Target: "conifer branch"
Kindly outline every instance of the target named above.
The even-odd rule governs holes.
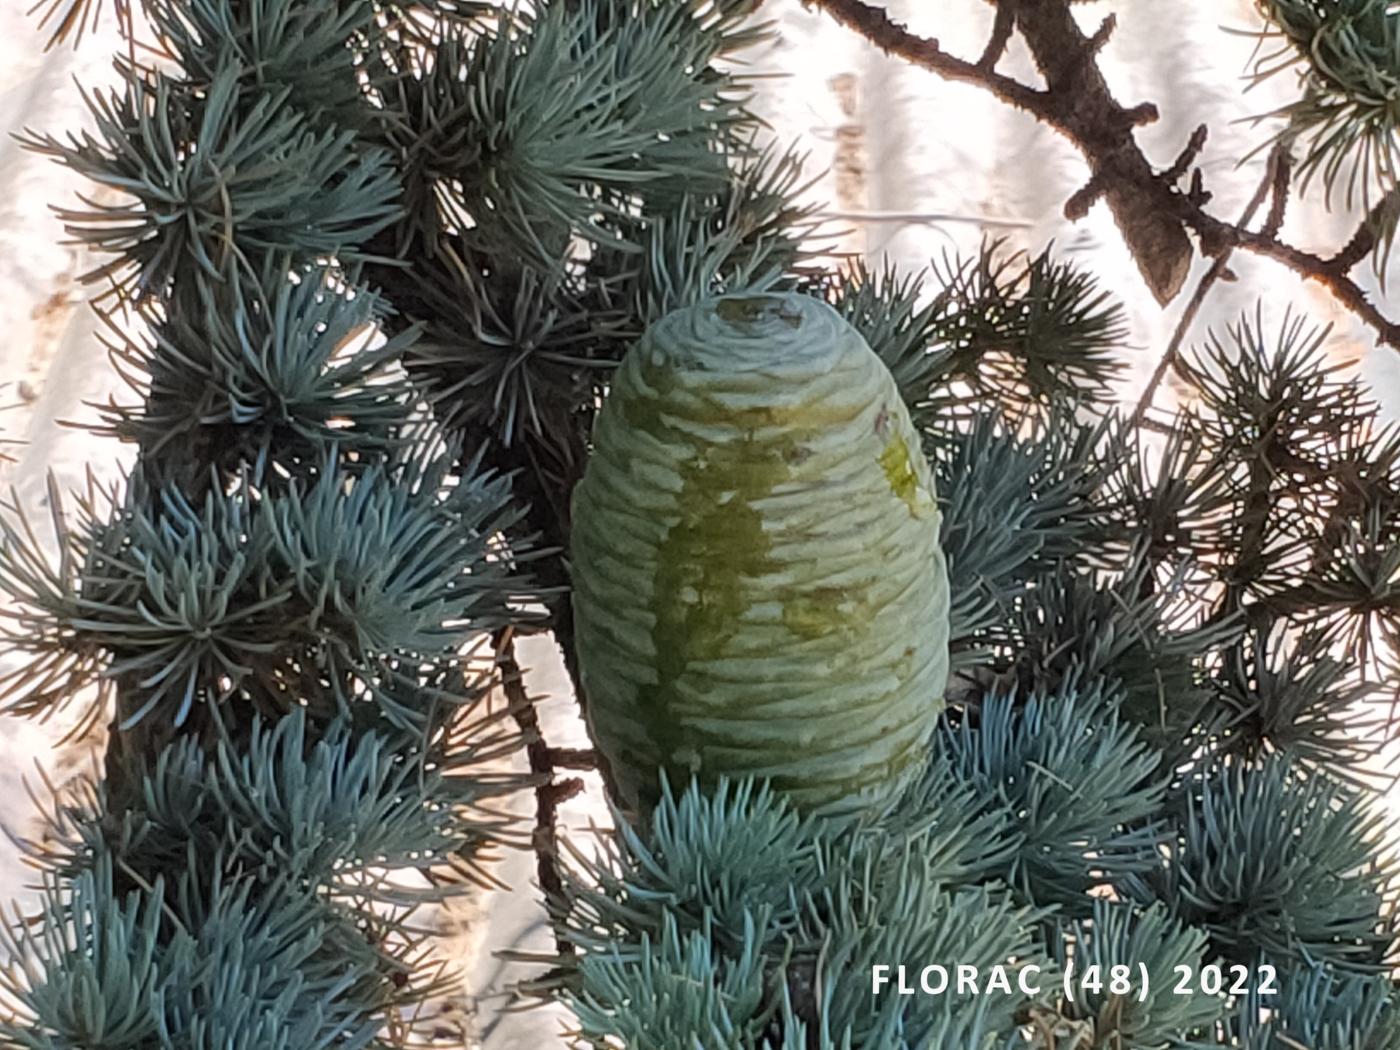
[[[548,751],[548,756],[553,767],[557,769],[563,768],[581,770],[596,770],[598,766],[598,755],[592,748],[580,748],[550,747]]]
[[[1209,271],[1203,277],[1183,312],[1166,350],[1144,389],[1132,417],[1133,425],[1141,425],[1151,406],[1156,392],[1167,371],[1178,368],[1180,349],[1186,335],[1212,287],[1226,272],[1234,248],[1227,248],[1218,255]],[[1245,227],[1272,191],[1273,203],[1266,227],[1280,221],[1287,192],[1287,152],[1281,147],[1275,147],[1271,154],[1266,174],[1241,216],[1238,226]]]
[[[1107,199],[1127,243],[1154,295],[1164,304],[1177,295],[1190,267],[1192,252],[1187,230],[1195,234],[1205,255],[1217,255],[1229,248],[1240,248],[1288,267],[1305,279],[1323,284],[1338,302],[1377,333],[1378,341],[1400,351],[1400,322],[1386,315],[1346,273],[1374,244],[1376,224],[1368,219],[1352,244],[1332,260],[1281,241],[1271,223],[1257,232],[1215,217],[1204,209],[1209,196],[1197,185],[1185,193],[1177,187],[1182,159],[1162,173],[1154,169],[1132,136],[1137,125],[1156,118],[1155,106],[1124,107],[1113,95],[1094,59],[1102,35],[1086,36],[1075,21],[1069,0],[1018,0],[1014,10],[1016,23],[1047,83],[1042,90],[945,53],[936,40],[918,36],[890,18],[884,9],[860,0],[806,0],[887,52],[945,78],[978,85],[1058,131],[1081,151],[1091,170],[1090,182],[1066,206],[1071,219],[1086,212],[1088,203],[1100,196]],[[1394,190],[1376,208],[1394,205]],[[1189,166],[1192,150],[1182,152]]]
[[[1006,254],[1000,241],[917,274],[817,259],[798,155],[753,150],[745,83],[712,63],[762,37],[753,0],[539,0],[528,14],[491,0],[39,0],[54,13],[141,9],[174,61],[97,100],[98,134],[29,142],[135,202],[70,215],[118,289],[145,290],[147,338],[108,341],[131,403],[98,406],[101,432],[136,445],[139,465],[110,499],[94,481],[70,518],[50,486],[58,561],[18,508],[0,508],[1,709],[38,718],[95,694],[118,713],[102,778],[49,787],[42,836],[22,844],[45,879],[39,912],[0,929],[0,1045],[70,1050],[155,1044],[243,1050],[424,1044],[445,1037],[430,1004],[451,990],[415,908],[492,879],[485,846],[518,840],[516,816],[493,801],[532,788],[532,852],[554,942],[543,954],[492,943],[500,957],[553,967],[518,990],[563,1002],[588,1046],[836,1050],[845,1047],[1008,1045],[1034,1024],[1046,1045],[1389,1046],[1400,997],[1388,963],[1400,934],[1373,779],[1375,752],[1357,708],[1381,699],[1374,645],[1400,639],[1400,433],[1381,430],[1359,380],[1335,380],[1321,330],[1289,316],[1275,340],[1259,315],[1208,339],[1200,362],[1179,351],[1193,316],[1237,249],[1277,254],[1290,185],[1357,155],[1346,141],[1280,135],[1251,206],[1232,224],[1208,215],[1199,126],[1165,171],[1150,166],[1132,138],[1156,107],[1119,105],[1095,66],[1115,19],[1079,32],[1067,0],[998,0],[989,42],[970,63],[914,37],[860,0],[810,0],[949,76],[980,84],[1062,130],[1090,161],[1068,215],[1107,202],[1159,295],[1200,250],[1210,264],[1153,382],[1173,367],[1198,394],[1189,412],[1131,422],[1113,409],[1128,331],[1123,310],[1089,273],[1051,253]],[[575,637],[570,590],[636,552],[590,549],[574,485],[609,454],[589,441],[602,404],[628,395],[611,370],[667,314],[718,293],[819,296],[879,355],[926,451],[947,570],[948,705],[920,767],[876,820],[849,824],[809,812],[782,778],[704,778],[705,724],[672,741],[655,807],[622,806],[613,774],[635,772],[634,750],[607,750],[605,695],[586,712],[600,749],[550,746],[513,643],[547,627],[583,705],[579,665],[637,620],[606,610]],[[1260,0],[1304,62],[1317,50],[1336,75],[1298,105],[1310,127],[1361,127],[1378,147],[1393,118],[1364,96],[1368,77],[1386,82],[1400,27],[1392,0]],[[909,958],[1063,971],[1070,956],[1082,967],[1145,973],[1142,998],[876,996],[852,976]],[[1176,969],[1262,955],[1278,963],[1278,998],[1172,994]],[[828,743],[810,716],[840,683],[821,674],[787,726],[753,719],[733,741],[777,749]],[[1400,196],[1390,195],[1337,257],[1302,260],[1332,280],[1391,248]],[[583,785],[573,770],[598,772],[614,819],[586,845],[558,811]],[[1019,29],[1042,73],[1044,89],[995,73]],[[917,663],[878,633],[842,647],[902,675]],[[816,546],[832,573],[870,554],[868,533]],[[708,577],[695,585],[707,618],[744,606]],[[811,664],[810,616],[797,616],[789,655]],[[877,590],[840,628],[892,609]],[[467,639],[493,643],[491,675],[462,649]],[[472,705],[500,682],[508,704],[479,717]],[[685,682],[718,712],[707,671]],[[646,567],[624,579],[669,592]]]
[[[1271,195],[1272,203],[1262,231],[1269,236],[1276,236],[1285,220],[1291,182],[1293,162],[1291,153],[1280,144],[1270,154],[1268,172],[1272,177]],[[1248,219],[1242,219],[1238,225],[1242,226],[1247,225]]]
[[[1346,274],[1375,249],[1380,241],[1386,213],[1400,206],[1400,186],[1396,186],[1378,201],[1361,222],[1350,241],[1329,261],[1338,274]]]
[[[1015,11],[1015,0],[1005,0],[997,6],[992,33],[987,45],[977,65],[988,72],[994,71],[996,64],[1004,54],[1014,31]]]
[[[1207,124],[1200,124],[1194,130],[1176,161],[1162,175],[1163,180],[1171,184],[1177,183],[1188,174],[1207,141],[1209,132]]]
[[[532,834],[532,847],[537,857],[537,876],[548,905],[554,906],[564,899],[564,883],[559,870],[557,816],[559,806],[580,793],[584,786],[581,778],[555,779],[556,758],[561,765],[579,755],[550,748],[543,735],[535,706],[524,685],[523,672],[515,656],[512,628],[508,627],[498,632],[492,640],[509,708],[526,739],[526,751],[531,774],[539,778],[535,788],[536,808],[535,828]],[[556,948],[562,958],[573,955],[574,947],[567,934],[556,926],[555,933]]]
[[[990,70],[985,58],[976,63],[966,61],[944,51],[937,40],[918,36],[890,18],[884,10],[858,0],[803,0],[809,6],[817,6],[885,51],[948,79],[972,83],[986,88],[999,98],[1042,119],[1049,119],[1049,94]]]

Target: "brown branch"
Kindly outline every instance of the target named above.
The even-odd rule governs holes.
[[[1048,98],[1047,94],[1013,79],[953,56],[943,51],[937,40],[917,36],[889,18],[884,10],[858,0],[803,0],[804,5],[820,7],[839,22],[854,30],[884,51],[938,74],[946,79],[973,83],[988,89],[1004,101],[1046,120]]]
[[[1069,198],[1064,206],[1063,211],[1064,217],[1072,222],[1076,222],[1086,217],[1094,204],[1103,197],[1106,189],[1103,179],[1098,176],[1094,176],[1080,189]]]
[[[541,779],[536,788],[536,821],[532,836],[532,846],[537,858],[537,876],[551,914],[564,898],[563,881],[558,869],[557,812],[559,805],[582,792],[584,782],[578,778],[555,780],[555,756],[568,754],[564,749],[551,749],[543,737],[536,708],[524,685],[523,674],[515,655],[512,628],[506,627],[493,637],[497,665],[501,670],[503,688],[512,714],[525,737],[530,771]],[[557,925],[554,931],[556,949],[562,958],[574,954],[574,945]]]
[[[1207,125],[1201,124],[1195,128],[1182,151],[1172,166],[1162,173],[1161,180],[1173,186],[1187,174],[1207,142],[1209,133]]]
[[[1347,245],[1328,261],[1339,274],[1346,274],[1376,248],[1380,231],[1384,225],[1386,212],[1400,203],[1400,185],[1391,188],[1368,213]]]
[[[1083,53],[1086,60],[1095,57],[1108,42],[1117,26],[1117,17],[1115,13],[1110,12],[1103,20],[1099,28],[1089,40]]]
[[[1280,230],[1285,219],[1292,174],[1292,155],[1284,144],[1279,144],[1270,154],[1270,165],[1273,176],[1271,189],[1272,203],[1262,231],[1265,236],[1276,237]],[[1249,219],[1242,219],[1237,225],[1242,228],[1248,224]]]
[[[866,37],[883,50],[948,79],[975,84],[1061,133],[1082,153],[1090,168],[1090,182],[1071,199],[1076,210],[1087,210],[1086,202],[1103,194],[1150,289],[1163,305],[1175,297],[1189,272],[1194,253],[1187,230],[1199,237],[1201,251],[1210,257],[1237,248],[1280,263],[1306,279],[1323,284],[1340,304],[1377,332],[1379,342],[1400,350],[1400,323],[1384,315],[1346,272],[1375,245],[1363,229],[1376,227],[1369,221],[1340,255],[1329,260],[1279,241],[1271,222],[1255,233],[1206,213],[1208,198],[1197,169],[1185,194],[1175,186],[1177,164],[1162,174],[1153,169],[1133,137],[1134,128],[1157,113],[1153,106],[1125,107],[1115,99],[1093,57],[1096,38],[1086,37],[1074,19],[1068,0],[1016,0],[1015,20],[1047,85],[1042,90],[942,52],[937,41],[920,37],[889,18],[885,11],[861,0],[803,0]]]
[[[985,49],[977,63],[977,67],[987,72],[994,71],[996,64],[1005,53],[1014,30],[1015,0],[997,0],[995,16],[991,36]]]
[[[1184,209],[1178,212],[1203,239],[1212,237],[1218,245],[1241,247],[1253,253],[1281,263],[1304,278],[1316,281],[1328,289],[1336,300],[1377,332],[1379,342],[1400,350],[1400,323],[1385,316],[1360,286],[1337,270],[1330,260],[1287,244],[1265,234],[1241,230],[1206,214],[1198,209],[1186,213]]]
[[[1230,246],[1222,250],[1200,282],[1182,314],[1167,348],[1142,393],[1132,418],[1133,426],[1142,425],[1156,392],[1168,369],[1178,370],[1180,350],[1186,334],[1213,286],[1226,271],[1234,246]],[[1281,214],[1279,199],[1286,196],[1288,183],[1285,176],[1280,186],[1279,171],[1287,172],[1287,154],[1283,147],[1276,147],[1271,155],[1266,174],[1241,216],[1237,226],[1242,228],[1248,224],[1271,191],[1274,193],[1274,204],[1269,215],[1271,222],[1276,211]]]
[[[597,752],[591,749],[579,749],[575,748],[551,747],[548,751],[548,758],[554,769],[569,769],[593,771],[598,769],[599,763]]]
[[[1171,186],[1161,180],[1136,143],[1135,129],[1146,117],[1156,117],[1156,108],[1126,108],[1115,99],[1094,58],[1113,26],[1110,20],[1091,38],[1085,36],[1064,0],[1023,0],[1017,6],[1017,24],[1046,83],[1058,118],[1058,126],[1084,154],[1094,178],[1104,187],[1104,197],[1150,290],[1163,306],[1177,295],[1189,272],[1195,252],[1180,218],[1164,211],[1153,198],[1160,192],[1175,193]],[[1141,193],[1142,186],[1153,186],[1153,194]]]
[[[1204,189],[1202,171],[1198,168],[1193,171],[1190,185],[1187,195],[1188,201],[1198,208],[1203,208],[1212,199],[1213,194]]]

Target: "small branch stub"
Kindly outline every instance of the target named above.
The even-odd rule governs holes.
[[[1047,85],[1040,89],[996,72],[985,56],[1001,54],[1005,18],[979,63],[962,60],[889,18],[884,9],[861,0],[805,0],[893,55],[947,79],[975,84],[1061,133],[1081,152],[1090,168],[1090,179],[1065,205],[1070,219],[1082,218],[1097,200],[1106,200],[1149,289],[1163,306],[1175,298],[1183,286],[1195,256],[1188,231],[1197,237],[1201,254],[1212,259],[1237,248],[1274,261],[1326,287],[1337,301],[1376,332],[1380,342],[1400,351],[1400,321],[1388,316],[1348,274],[1365,256],[1376,249],[1382,211],[1372,212],[1348,245],[1330,259],[1295,247],[1278,239],[1286,196],[1275,193],[1276,214],[1256,233],[1205,212],[1212,198],[1198,167],[1190,170],[1190,182],[1184,193],[1176,184],[1195,161],[1195,139],[1166,172],[1155,170],[1133,138],[1134,127],[1157,119],[1158,108],[1150,102],[1127,108],[1114,97],[1095,60],[1113,27],[1106,21],[1092,38],[1084,34],[1073,15],[1071,0],[1015,0],[1014,5],[998,4],[998,12],[1014,7],[1015,26],[1030,49]],[[1399,191],[1390,192],[1379,207],[1400,209]]]

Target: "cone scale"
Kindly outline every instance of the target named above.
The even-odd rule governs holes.
[[[674,781],[763,776],[805,808],[854,812],[890,798],[916,773],[940,709],[948,671],[948,586],[932,478],[893,378],[857,332],[824,303],[798,294],[721,297],[673,313],[656,323],[624,358],[595,426],[593,455],[573,498],[571,554],[576,641],[589,727],[623,805],[645,812],[656,799],[662,768]]]

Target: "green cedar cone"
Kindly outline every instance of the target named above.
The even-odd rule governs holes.
[[[658,769],[712,783],[720,775],[768,777],[800,805],[850,813],[887,800],[918,770],[943,699],[948,669],[949,592],[932,476],[891,374],[854,328],[823,303],[801,295],[753,295],[716,298],[663,317],[625,357],[595,427],[593,455],[574,497],[571,555],[578,654],[590,731],[608,762],[620,803],[648,810],[659,792]]]

